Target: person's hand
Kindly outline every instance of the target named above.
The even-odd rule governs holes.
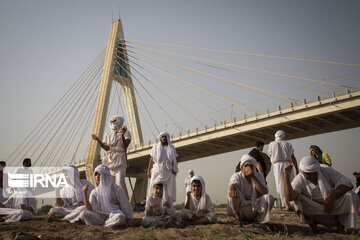
[[[149,178],[151,178],[151,175],[150,171],[148,171],[147,176]]]
[[[86,193],[88,192],[88,188],[89,186],[88,185],[84,185],[83,188],[83,192]]]
[[[170,204],[167,200],[163,205],[165,207],[170,208]]]
[[[326,198],[324,201],[324,209],[325,213],[329,213],[331,212],[334,201],[336,200],[331,193],[330,193]]]
[[[20,204],[21,209],[26,210],[28,210],[26,206],[24,204]]]
[[[187,193],[187,197],[188,199],[191,198],[191,192],[189,190]]]
[[[238,198],[236,189],[232,186],[230,186],[229,193],[229,197],[232,198]]]
[[[98,139],[98,137],[94,134],[90,135],[92,136],[92,139],[97,141]]]
[[[120,132],[120,136],[123,136],[127,130],[127,127],[123,127],[122,129],[121,127],[119,134]]]
[[[81,201],[79,202],[78,202],[77,206],[83,206],[85,204],[83,203],[85,202]]]
[[[210,212],[206,209],[200,209],[198,212],[198,214],[206,214]]]
[[[177,173],[173,170],[172,171],[172,172],[175,176]]]
[[[284,169],[284,174],[290,176],[292,172],[293,166],[293,164],[289,164],[285,166]]]

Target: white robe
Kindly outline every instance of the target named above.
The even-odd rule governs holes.
[[[311,224],[315,220],[317,223],[331,226],[336,224],[336,217],[340,222],[340,223],[346,227],[355,228],[357,211],[359,206],[359,198],[354,192],[349,191],[335,201],[331,213],[324,213],[324,200],[328,194],[339,187],[341,185],[352,187],[351,181],[347,178],[332,168],[324,164],[321,164],[318,174],[318,185],[314,185],[310,181],[306,180],[302,173],[298,174],[293,180],[291,184],[294,191],[298,192],[299,194],[298,198],[294,201],[296,209],[299,211],[302,223],[306,223]]]
[[[77,200],[76,196],[72,187],[65,187],[61,189],[60,194],[60,198],[61,198],[63,202],[63,206],[58,206],[54,205],[54,207],[50,209],[50,213],[57,217],[64,217],[73,211],[77,208],[82,206],[77,205],[81,202]],[[84,179],[80,179],[80,180],[84,187],[84,185],[88,185],[89,187],[88,193],[89,195],[94,188],[94,187],[89,181]]]
[[[127,219],[133,218],[132,208],[129,202],[121,188],[117,184],[112,184],[111,189],[111,198],[109,200],[114,210],[113,209],[110,213],[106,213],[100,204],[98,188],[96,188],[90,193],[89,201],[92,207],[92,211],[88,211],[82,206],[76,209],[71,213],[64,218],[73,223],[80,220],[91,226],[99,225],[103,225],[106,227],[117,226],[121,226],[126,224]]]
[[[186,187],[186,193],[189,192],[193,191],[192,190],[191,186],[191,182],[190,181],[192,177],[189,175],[185,178],[185,182],[184,180]]]
[[[270,221],[270,210],[273,208],[274,200],[273,196],[269,194],[261,195],[254,188],[252,183],[249,184],[242,172],[236,172],[230,179],[229,186],[233,184],[238,184],[237,198],[232,198],[228,196],[227,207],[227,213],[235,217],[235,213],[239,213],[240,217],[240,220],[244,220],[249,221],[255,220],[259,223],[265,223]],[[256,176],[259,182],[267,189],[263,174],[256,172]]]
[[[290,157],[294,154],[294,150],[291,144],[291,143],[284,141],[286,140],[276,139],[276,141],[274,141],[269,144],[269,148],[268,153],[269,153],[271,157],[271,161],[273,164],[273,169],[275,180],[277,193],[279,194],[281,198],[282,206],[284,206],[284,201],[288,202],[285,197],[284,190],[284,167],[287,165],[292,163],[292,158]],[[290,175],[290,181],[295,177],[294,170],[293,170]]]
[[[176,158],[178,156],[175,149],[172,145],[165,146],[161,146],[161,143],[157,143],[159,144],[154,145],[151,151],[150,155],[153,159],[154,163],[151,171],[151,175],[150,186],[152,186],[152,182],[158,178],[165,179],[167,188],[166,191],[169,197],[169,201],[176,202],[176,176],[173,171],[177,173],[179,171],[178,168]],[[151,188],[149,188],[147,196],[151,196]],[[169,152],[171,152],[172,157],[169,157]]]
[[[114,130],[110,130],[105,136],[103,142],[109,146],[110,148],[106,153],[105,157],[102,161],[104,165],[108,166],[111,171],[113,171],[120,167],[125,168],[127,168],[126,155],[124,144],[122,140],[122,138],[120,138],[120,134],[115,132]],[[127,139],[131,139],[131,135],[128,129],[124,134],[124,138]]]
[[[170,206],[170,208],[164,207],[163,205],[165,200],[162,198],[157,197],[153,196],[151,196],[147,198],[145,209],[145,216],[143,219],[143,223],[142,223],[144,227],[156,227],[165,225],[168,220],[172,217],[176,215],[176,213],[172,202],[171,201],[169,202]],[[150,216],[150,206],[154,204],[158,205],[156,206],[158,207],[153,208],[153,212]]]
[[[200,214],[198,213],[200,209],[200,203],[201,199],[197,200],[195,196],[191,193],[190,205],[190,209],[186,209],[184,208],[182,209],[180,214],[182,219],[185,220],[191,220],[194,215],[198,217],[198,218],[207,217],[210,223],[215,223],[217,219],[213,204],[208,194],[206,194],[206,199],[205,203],[206,207],[204,210],[208,210],[209,212],[205,214]],[[185,204],[187,201],[187,195],[186,197]]]
[[[3,203],[6,207],[7,208],[0,208],[0,215],[7,215],[7,220],[6,218],[5,222],[17,222],[23,220],[29,220],[34,218],[34,213],[35,215],[37,211],[36,202],[34,198],[30,198],[24,197],[23,198],[24,194],[17,191],[14,193]],[[21,204],[22,204],[33,209],[33,212],[26,210],[21,209]],[[31,192],[30,195],[32,195]]]

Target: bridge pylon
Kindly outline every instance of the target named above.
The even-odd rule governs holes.
[[[143,139],[134,90],[134,86],[131,77],[126,48],[124,40],[124,35],[121,20],[117,20],[112,23],[106,53],[97,104],[93,126],[93,133],[101,139],[103,139],[111,91],[113,80],[115,84],[120,83],[121,87],[122,87],[128,122],[132,138],[130,143],[134,146],[139,146],[143,143]],[[95,180],[93,175],[93,171],[96,166],[100,164],[100,147],[97,142],[90,139],[90,144],[87,156],[85,170],[87,179],[94,184]],[[146,195],[147,179],[145,172],[142,174],[136,174],[136,181],[132,199],[133,203],[135,198],[137,201],[141,201]],[[127,176],[132,176],[131,172],[127,172]]]

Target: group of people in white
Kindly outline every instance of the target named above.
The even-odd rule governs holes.
[[[276,185],[277,192],[280,196],[281,203],[285,210],[295,210],[299,215],[302,223],[307,223],[315,233],[318,229],[318,224],[337,227],[340,232],[346,228],[355,228],[356,218],[359,205],[359,198],[352,190],[351,181],[343,175],[329,166],[321,163],[311,156],[306,156],[301,159],[298,167],[293,148],[291,144],[285,140],[285,132],[280,130],[275,133],[275,141],[270,143],[268,152],[271,158]],[[122,226],[133,223],[133,214],[125,181],[127,163],[126,150],[130,143],[131,137],[130,133],[124,125],[124,119],[118,115],[110,118],[110,130],[102,141],[95,135],[91,135],[106,152],[103,163],[95,168],[94,172],[96,187],[86,180],[80,178],[78,170],[73,166],[66,166],[63,171],[70,183],[70,187],[59,189],[53,208],[49,211],[50,219],[74,223],[79,221],[89,225],[102,225],[107,227]],[[142,220],[142,225],[146,227],[152,227],[163,226],[170,222],[180,222],[190,224],[197,224],[216,223],[217,217],[210,197],[207,193],[205,181],[201,176],[194,175],[194,171],[190,170],[185,180],[186,196],[184,208],[177,214],[173,205],[176,200],[176,176],[179,171],[176,150],[167,131],[159,134],[159,143],[155,144],[151,150],[147,173],[150,182],[147,194],[145,210],[145,216]],[[270,221],[270,212],[274,205],[274,197],[270,195],[265,178],[264,164],[259,164],[258,160],[250,154],[242,156],[239,165],[239,171],[232,175],[229,182],[227,200],[227,213],[234,217],[234,224],[241,224],[249,222],[266,223]],[[8,215],[6,221],[11,222],[32,219],[36,212],[36,205],[34,201],[18,193],[15,193],[6,200],[0,203],[0,215]],[[69,173],[71,169],[74,173],[72,178]],[[262,150],[263,144],[258,149]]]

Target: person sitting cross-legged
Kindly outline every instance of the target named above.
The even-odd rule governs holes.
[[[91,192],[88,198],[88,185],[83,186],[84,200],[84,208],[81,212],[76,211],[65,216],[65,219],[71,222],[76,222],[80,220],[90,226],[101,225],[108,227],[122,226],[132,222],[133,217],[132,208],[126,196],[121,188],[117,185],[112,183],[111,178],[110,169],[106,166],[101,164],[95,168],[94,172],[95,174],[95,179],[98,186]]]
[[[229,184],[227,207],[228,214],[235,217],[234,224],[241,224],[245,222],[251,222],[264,223],[269,222],[270,218],[269,214],[274,204],[274,199],[272,195],[268,194],[268,189],[265,183],[263,174],[256,172],[256,161],[251,155],[243,155],[240,162],[240,171],[232,175]]]
[[[145,215],[142,225],[145,227],[153,227],[164,226],[167,222],[171,221],[171,218],[175,216],[176,213],[172,203],[169,199],[168,194],[167,196],[166,190],[165,183],[166,185],[165,179],[159,178],[153,181],[152,186],[151,195],[147,199],[145,209]]]
[[[186,200],[185,205],[181,212],[181,217],[186,223],[191,224],[198,224],[215,223],[217,219],[212,202],[208,194],[206,194],[205,183],[201,176],[193,176],[190,181],[191,182],[192,192],[188,191],[186,196]]]
[[[317,160],[310,156],[306,156],[300,160],[300,173],[290,183],[290,173],[294,167],[290,164],[284,167],[284,173],[285,178],[284,185],[284,192],[287,200],[294,201],[296,210],[300,214],[300,218],[302,222],[310,225],[313,233],[318,232],[318,223],[330,227],[337,227],[339,232],[344,232],[346,228],[355,228],[357,211],[359,206],[359,199],[355,193],[351,191],[352,187],[351,180],[332,168],[324,164],[320,164]]]

